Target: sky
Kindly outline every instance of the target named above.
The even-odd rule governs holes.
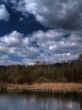
[[[82,0],[0,0],[0,65],[20,64],[33,64],[38,61],[43,62],[50,63],[54,63],[72,60],[77,59],[80,54],[82,54]]]

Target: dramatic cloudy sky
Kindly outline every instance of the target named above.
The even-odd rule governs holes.
[[[37,61],[44,61],[48,63],[52,63],[71,60],[78,58],[78,57],[82,52],[82,0],[0,0],[0,65],[9,64],[31,64]]]

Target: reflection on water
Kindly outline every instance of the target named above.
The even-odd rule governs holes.
[[[31,94],[27,95],[20,95],[14,94],[10,95],[6,94],[0,94],[0,110],[82,110],[81,107],[82,107],[81,104],[82,101],[80,97],[80,100],[77,96],[76,98],[61,97],[57,96],[59,97],[55,97],[55,95],[51,96],[47,95],[49,96],[45,95],[44,96],[40,95],[31,95],[33,94],[29,95]]]

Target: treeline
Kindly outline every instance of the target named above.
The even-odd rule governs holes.
[[[34,83],[49,82],[80,82],[82,83],[82,57],[80,57],[77,61],[67,62],[69,63],[64,63],[60,64],[62,63],[50,64],[41,64],[41,65],[39,64],[31,66],[19,65],[2,66],[0,66],[0,82],[13,83],[27,83],[31,84]]]

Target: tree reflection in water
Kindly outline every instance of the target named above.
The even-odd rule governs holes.
[[[0,110],[82,110],[82,97],[78,97],[72,96],[74,97],[70,96],[70,97],[65,96],[61,96],[57,95],[59,96],[52,94],[54,95],[48,95],[44,94],[46,95],[42,95],[38,94],[40,95],[26,94],[27,95],[22,94],[18,95],[19,94],[10,94],[12,95],[6,94],[1,94],[0,97]]]

